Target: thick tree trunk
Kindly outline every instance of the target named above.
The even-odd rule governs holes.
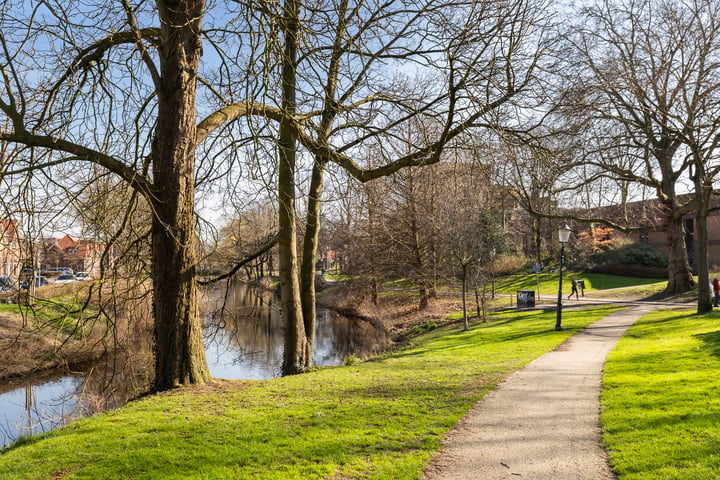
[[[295,164],[297,145],[294,137],[286,125],[281,124],[279,134],[279,159],[278,182],[279,204],[279,231],[278,235],[280,295],[285,328],[284,333],[284,352],[282,370],[282,375],[290,375],[304,372],[312,359],[308,359],[308,345],[303,318],[300,295],[299,270],[297,254],[297,230],[295,204]],[[296,67],[299,2],[295,0],[286,0],[283,10],[284,22],[284,38],[285,44],[282,65],[282,106],[287,114],[294,115],[296,108]]]
[[[195,277],[194,158],[196,131],[196,74],[202,49],[199,33],[205,1],[190,1],[179,8],[169,7],[163,2],[158,2],[161,25],[161,41],[160,52],[161,68],[158,89],[158,114],[156,134],[153,146],[153,174],[154,182],[152,238],[152,270],[154,290],[155,338],[155,390],[164,390],[185,384],[200,384],[212,381],[205,357],[200,320],[198,316],[198,298]]]
[[[667,228],[668,262],[668,280],[667,293],[681,293],[691,290],[695,285],[688,259],[686,248],[684,228],[682,218],[671,220]]]

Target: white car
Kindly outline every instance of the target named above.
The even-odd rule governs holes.
[[[92,276],[87,272],[81,272],[83,271],[75,273],[75,278],[80,281],[91,280],[92,278]]]
[[[62,284],[69,283],[73,282],[77,280],[74,274],[61,274],[56,278],[55,283],[58,284]]]

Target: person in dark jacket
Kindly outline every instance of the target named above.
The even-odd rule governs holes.
[[[577,281],[576,279],[572,279],[571,283],[572,287],[572,291],[568,297],[569,300],[573,295],[573,293],[576,297],[576,300],[579,300],[578,293],[578,288]]]

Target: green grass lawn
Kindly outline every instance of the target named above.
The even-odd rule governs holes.
[[[0,455],[0,476],[4,479],[172,479],[421,479],[421,470],[439,448],[444,435],[470,407],[507,375],[557,345],[584,326],[613,310],[606,307],[586,310],[568,310],[563,317],[564,332],[554,332],[555,313],[534,311],[492,315],[490,323],[473,325],[467,333],[457,325],[437,329],[410,339],[411,344],[396,352],[374,360],[342,367],[322,369],[307,374],[266,381],[222,382],[207,387],[181,389],[135,401],[115,411],[85,419],[41,438],[29,439]]]
[[[676,479],[719,479],[720,473],[720,313],[716,312],[701,316],[695,315],[691,312],[657,311],[645,317],[632,327],[610,355],[606,364],[602,400],[602,415],[603,439],[614,469],[621,480]]]
[[[571,290],[571,280],[574,278],[585,281],[585,292],[629,287],[654,286],[653,292],[658,289],[664,289],[667,284],[666,280],[616,276],[611,275],[578,273],[570,271],[563,273],[563,292],[569,294]],[[537,291],[538,286],[535,274],[529,273],[528,274],[499,277],[496,284],[496,291],[505,294],[515,294],[516,290],[527,289]],[[557,295],[559,283],[559,273],[540,273],[539,278],[541,295]]]
[[[630,277],[600,274],[588,274],[569,271],[571,272],[563,272],[563,291],[567,296],[571,290],[571,280],[574,278],[585,281],[585,291],[598,293],[607,290],[614,290],[607,295],[622,297],[630,293],[638,298],[650,297],[663,291],[667,285],[667,280]],[[532,290],[537,292],[539,278],[540,294],[545,297],[558,295],[559,273],[553,273],[540,273],[537,279],[534,273],[497,276],[496,281],[496,293],[515,295],[518,290]],[[418,286],[405,278],[384,283],[383,287],[390,290],[400,289],[415,290]],[[446,283],[438,286],[438,290],[460,292],[460,286],[456,283]],[[629,289],[626,291],[612,289]],[[490,284],[487,288],[489,293]],[[472,292],[468,295],[472,297]]]

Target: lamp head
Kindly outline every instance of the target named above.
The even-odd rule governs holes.
[[[567,243],[569,240],[570,235],[572,231],[565,221],[558,229],[558,234],[560,243]]]

